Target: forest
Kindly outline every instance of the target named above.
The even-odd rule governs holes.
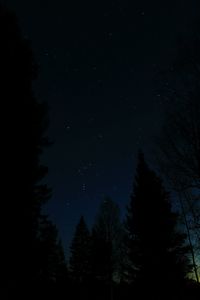
[[[169,70],[159,71],[159,97],[163,97],[167,104],[164,125],[160,135],[155,141],[154,161],[148,162],[142,149],[138,149],[137,166],[133,172],[134,176],[126,211],[125,218],[121,217],[120,209],[113,199],[108,196],[103,199],[96,216],[93,226],[89,228],[82,214],[76,227],[67,258],[57,227],[43,211],[43,206],[50,199],[53,192],[43,181],[48,171],[48,166],[42,165],[40,157],[46,147],[51,147],[51,142],[46,133],[49,123],[47,104],[36,99],[33,89],[33,83],[37,78],[39,70],[29,41],[23,38],[15,14],[0,6],[0,28],[1,44],[0,48],[1,96],[1,155],[2,187],[1,214],[3,238],[1,245],[2,253],[1,271],[3,282],[1,293],[1,299],[32,299],[81,299],[96,300],[147,299],[199,299],[200,293],[200,41],[198,29],[190,39],[180,43],[177,59]]]

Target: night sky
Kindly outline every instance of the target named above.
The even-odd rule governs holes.
[[[135,1],[121,0],[82,1],[50,0],[8,0],[2,2],[15,11],[18,17],[23,34],[31,40],[33,50],[40,69],[39,78],[34,84],[34,90],[38,99],[47,101],[49,105],[50,126],[47,134],[55,144],[46,151],[42,159],[49,168],[49,173],[46,180],[53,190],[53,195],[46,208],[51,217],[56,222],[65,246],[68,245],[77,222],[82,213],[89,225],[93,222],[100,201],[107,195],[111,196],[119,205],[123,212],[129,200],[135,168],[138,148],[142,148],[150,160],[153,143],[153,137],[158,134],[162,123],[162,114],[163,102],[156,93],[157,84],[155,79],[158,71],[169,66],[175,55],[178,36],[185,33],[193,23],[196,17],[200,15],[200,1],[190,0],[151,0],[139,0]]]

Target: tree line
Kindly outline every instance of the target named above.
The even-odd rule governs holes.
[[[51,195],[51,189],[45,184],[41,183],[49,169],[40,163],[40,156],[44,148],[51,144],[45,133],[48,126],[47,105],[37,100],[34,94],[32,84],[37,77],[38,67],[34,60],[30,44],[21,34],[15,14],[0,6],[0,39],[1,104],[2,178],[1,218],[2,222],[2,260],[1,269],[3,281],[2,298],[9,299],[18,296],[22,299],[33,298],[42,298],[109,299],[129,299],[133,297],[140,300],[148,294],[150,299],[197,299],[199,293],[199,272],[198,268],[199,246],[199,225],[200,139],[199,62],[199,39],[195,37],[189,48],[184,47],[170,72],[162,81],[165,85],[163,97],[167,98],[168,107],[162,133],[158,143],[158,152],[159,168],[157,172],[148,166],[143,153],[139,150],[136,172],[125,219],[121,221],[119,207],[109,197],[103,200],[93,227],[89,231],[83,215],[77,225],[70,249],[70,257],[67,263],[57,229],[50,219],[42,211],[42,207]],[[172,207],[172,195],[175,191],[181,208],[176,213]],[[164,186],[161,176],[167,179],[171,190],[171,196]],[[173,86],[170,80],[174,77],[179,78],[183,81]],[[195,275],[194,280],[188,279],[191,272]],[[170,105],[175,100],[177,105]]]
[[[152,299],[167,299],[171,298],[184,299],[187,291],[186,285],[191,283],[188,278],[188,274],[191,272],[193,267],[188,255],[191,250],[187,242],[187,235],[177,227],[179,220],[179,214],[173,211],[170,199],[170,195],[165,189],[162,181],[148,165],[145,160],[143,153],[139,152],[136,172],[132,192],[125,219],[121,221],[118,206],[109,198],[104,199],[101,205],[95,222],[90,233],[82,216],[76,228],[70,249],[71,253],[69,261],[69,273],[73,282],[80,287],[78,291],[81,292],[80,298],[83,293],[81,287],[85,287],[87,292],[92,292],[91,299],[129,299],[133,294],[137,300],[144,298],[147,292]]]

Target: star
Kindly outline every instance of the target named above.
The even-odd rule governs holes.
[[[85,192],[86,192],[86,184],[84,182],[82,185],[82,191]]]
[[[97,135],[98,140],[99,139],[103,139],[103,135],[101,133]]]
[[[81,175],[82,175],[82,173],[80,167],[77,171],[78,174]]]

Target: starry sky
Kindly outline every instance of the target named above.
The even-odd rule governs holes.
[[[54,143],[43,155],[42,160],[49,168],[49,173],[46,180],[53,190],[53,195],[45,209],[57,225],[65,246],[69,244],[76,224],[82,213],[90,226],[93,221],[100,202],[106,195],[111,196],[119,205],[123,213],[128,202],[132,186],[138,148],[142,148],[150,160],[154,137],[158,134],[162,124],[162,116],[163,102],[157,93],[157,83],[155,79],[160,69],[167,68],[173,60],[176,52],[177,38],[187,32],[194,21],[200,14],[200,3],[196,0],[151,0],[114,0],[73,0],[69,1],[63,0],[3,0],[5,4],[16,12],[24,36],[31,40],[33,50],[39,66],[39,78],[34,84],[34,90],[37,98],[48,102],[50,122],[48,133],[50,138]]]

